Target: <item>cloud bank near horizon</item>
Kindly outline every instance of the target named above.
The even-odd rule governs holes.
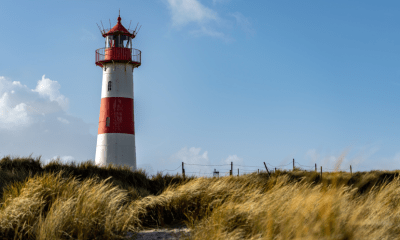
[[[96,141],[96,137],[89,133],[90,124],[85,123],[82,119],[71,116],[66,111],[69,105],[69,99],[60,93],[61,85],[57,82],[43,76],[38,82],[35,89],[31,89],[24,85],[18,81],[12,81],[1,75],[0,78],[0,156],[10,155],[13,156],[27,156],[31,154],[35,157],[41,155],[43,160],[47,161],[58,156],[68,161],[85,161],[90,159],[94,159]]]

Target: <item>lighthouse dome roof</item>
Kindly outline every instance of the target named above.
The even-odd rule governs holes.
[[[134,32],[132,30],[132,33],[130,32],[122,25],[121,21],[121,17],[119,16],[117,20],[118,20],[117,24],[107,32],[104,34],[103,35],[104,37],[110,35],[114,35],[118,34],[130,36],[130,37],[134,38],[135,36]]]

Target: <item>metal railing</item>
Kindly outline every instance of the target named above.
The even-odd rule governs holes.
[[[101,48],[96,50],[96,63],[100,62],[121,61],[129,61],[135,63],[139,65],[141,64],[141,51],[137,49],[131,48],[116,47],[113,47],[109,48]]]

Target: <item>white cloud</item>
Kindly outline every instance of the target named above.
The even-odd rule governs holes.
[[[216,11],[204,6],[197,0],[167,0],[171,15],[172,26],[175,28],[180,29],[186,26],[189,28],[188,32],[194,36],[207,36],[219,38],[223,39],[227,36],[221,31],[216,30],[217,25],[221,25],[224,21],[224,20],[220,18]]]
[[[58,102],[59,105],[65,110],[66,110],[68,106],[69,100],[59,92],[60,87],[61,88],[60,84],[56,81],[53,81],[48,78],[45,78],[45,75],[43,75],[41,80],[39,80],[35,89],[31,91],[38,92],[40,96],[47,98],[49,98],[51,102],[52,101]]]
[[[241,174],[247,174],[255,172],[257,172],[257,168],[258,170],[259,168],[252,166],[246,166],[246,164],[244,164],[243,158],[241,158],[236,155],[229,155],[227,158],[221,161],[223,165],[229,165],[227,166],[230,170],[230,164],[233,163],[233,175],[236,175],[237,173],[237,169],[241,170],[238,172]],[[225,174],[228,174],[229,170],[227,173],[225,170]],[[262,169],[264,168],[260,166],[261,170]],[[223,168],[226,169],[226,166]]]
[[[35,115],[43,115],[62,111],[67,109],[69,100],[59,92],[60,85],[57,81],[53,81],[43,76],[41,80],[39,80],[35,89],[30,89],[25,85],[22,84],[18,81],[9,81],[4,77],[0,77],[0,129],[14,130],[23,127],[28,127],[38,120]]]
[[[173,26],[178,27],[184,26],[192,22],[198,23],[199,24],[203,24],[210,21],[215,21],[219,19],[216,12],[206,7],[196,0],[168,0],[168,2],[172,17],[172,22]]]
[[[188,175],[196,174],[201,175],[205,173],[209,174],[213,172],[211,166],[203,166],[206,165],[210,165],[210,162],[208,157],[208,153],[209,152],[205,151],[201,154],[201,148],[197,148],[193,147],[189,148],[185,147],[180,150],[171,156],[170,158],[172,162],[180,162],[178,163],[184,162],[185,164],[185,170]]]
[[[225,18],[221,17],[215,10],[205,6],[198,0],[165,0],[170,11],[172,27],[180,30],[185,27],[186,27],[187,32],[196,37],[203,36],[207,36],[221,39],[230,42],[234,39],[225,32],[235,24],[229,17]],[[249,20],[244,15],[239,12],[236,12],[226,15],[235,18],[236,25],[249,36],[253,36],[255,32]],[[227,3],[231,0],[213,0],[213,5],[221,3]]]
[[[36,156],[42,155],[42,159],[49,159],[53,156],[74,156],[74,158],[83,161],[94,158],[96,142],[96,137],[89,133],[90,125],[86,123],[81,119],[68,115],[65,111],[68,106],[68,99],[58,91],[61,87],[59,83],[44,77],[39,81],[35,89],[31,89],[17,81],[12,81],[0,76],[0,156],[8,155],[27,156],[32,153]]]
[[[186,163],[193,164],[209,164],[208,152],[206,151],[202,152],[204,153],[199,153],[201,152],[201,148],[197,148],[193,147],[190,148],[184,147],[176,153],[171,156],[172,159],[181,161]]]
[[[243,165],[243,159],[238,157],[237,155],[231,155],[222,162],[225,164],[231,164],[232,161],[233,163],[233,165]]]
[[[243,158],[241,158],[236,155],[229,155],[226,159],[222,161],[223,164],[230,165],[232,162],[233,164],[233,175],[235,175],[238,168],[241,170],[240,174],[252,172],[255,169],[244,167],[243,164]],[[227,173],[226,169],[225,172],[224,171],[220,171],[220,175],[222,173],[225,173],[225,175],[227,175],[229,171]],[[229,168],[230,170],[230,166],[226,166]],[[226,167],[224,168],[225,170],[226,168]]]
[[[27,107],[26,103],[12,104],[12,100],[9,93],[8,94],[7,92],[2,94],[0,98],[0,129],[13,129],[17,127],[21,127],[28,126],[31,122],[31,120],[27,113]]]
[[[57,119],[61,122],[65,124],[69,124],[69,121],[61,117],[57,117]]]

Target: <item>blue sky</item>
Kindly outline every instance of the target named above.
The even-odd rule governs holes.
[[[398,110],[400,87],[400,3],[393,1],[364,1],[360,2],[338,1],[257,1],[231,0],[156,0],[150,1],[5,1],[0,9],[1,32],[0,59],[0,155],[41,156],[44,161],[59,156],[65,160],[84,161],[94,159],[99,112],[102,71],[95,64],[95,49],[104,47],[104,40],[96,25],[101,20],[106,28],[114,26],[120,8],[123,25],[133,28],[138,22],[142,27],[134,42],[134,47],[142,51],[142,66],[134,71],[137,159],[138,166],[147,169],[150,173],[178,167],[181,161],[194,164],[224,164],[233,161],[235,165],[251,165],[261,169],[264,161],[274,166],[289,163],[293,157],[300,164],[311,166],[315,163],[329,169],[341,162],[340,168],[347,169],[351,163],[354,170],[387,169],[398,169],[400,165],[400,114]],[[190,172],[209,172],[212,167],[191,167]]]

